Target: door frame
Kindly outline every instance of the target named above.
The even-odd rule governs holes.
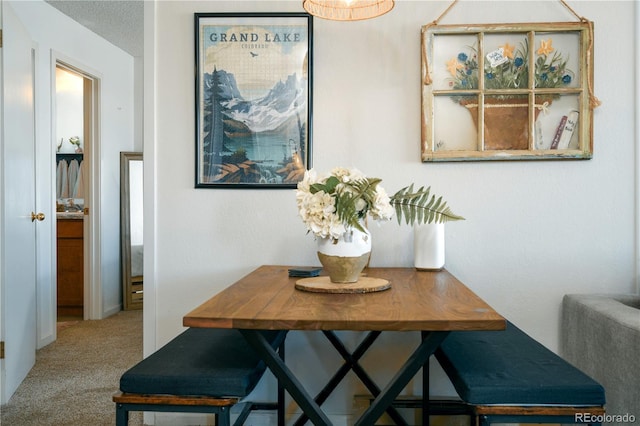
[[[4,373],[5,369],[4,352],[4,344],[5,336],[3,320],[3,314],[0,312],[0,385],[0,406],[5,399],[4,392]],[[2,98],[4,91],[4,79],[0,77],[0,106],[0,161],[3,154],[2,152],[4,145],[4,111],[3,113],[4,101]],[[3,245],[0,243],[0,306],[3,306],[4,301],[3,296],[4,287],[3,270]],[[4,195],[0,189],[0,225],[4,220],[4,215],[2,205]],[[3,0],[0,0],[0,33],[3,29]],[[0,68],[4,73],[3,60],[4,55],[0,49]],[[4,181],[3,174],[0,172],[0,188],[4,188]]]
[[[85,96],[85,115],[87,106],[90,110],[89,117],[84,117],[90,121],[90,125],[85,127],[84,161],[87,167],[83,170],[88,174],[87,184],[85,188],[85,210],[83,231],[84,239],[84,319],[101,319],[103,315],[102,301],[101,264],[99,237],[100,209],[98,208],[100,197],[100,160],[101,156],[100,125],[100,96],[101,78],[100,73],[59,52],[52,51],[51,59],[52,99],[55,99],[56,88],[55,83],[55,73],[57,65],[83,77],[86,89],[88,80],[91,87],[89,104]],[[51,119],[52,135],[56,135],[56,104],[52,101]],[[55,248],[53,248],[52,265],[53,288],[56,289],[56,270],[57,266]],[[55,144],[52,138],[51,142],[52,152],[51,164],[55,164]],[[55,246],[57,234],[56,227],[52,226],[52,240]],[[52,311],[56,312],[57,299],[55,296],[51,301]],[[56,182],[55,168],[52,168],[51,179],[54,186]],[[50,192],[55,195],[55,185]]]

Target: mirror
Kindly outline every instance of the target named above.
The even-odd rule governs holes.
[[[123,297],[123,310],[141,309],[143,302],[143,154],[138,152],[120,152],[121,176],[121,262]]]

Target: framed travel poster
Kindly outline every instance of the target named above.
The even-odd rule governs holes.
[[[589,23],[581,22],[544,23],[424,26],[422,34],[422,73],[423,77],[422,100],[422,161],[537,160],[572,159],[591,159],[593,152],[592,124],[593,120],[593,66],[590,60],[593,56],[592,30]]]
[[[196,77],[195,87],[196,115],[196,188],[294,188],[311,166],[311,108],[312,16],[305,13],[195,13]]]

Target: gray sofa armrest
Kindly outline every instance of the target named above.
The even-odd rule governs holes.
[[[640,295],[601,294],[591,295],[570,294],[563,297],[560,353],[566,359],[601,383],[605,387],[607,400],[607,414],[618,415],[631,414],[640,420]]]

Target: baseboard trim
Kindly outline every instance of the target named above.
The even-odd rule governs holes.
[[[115,306],[110,308],[103,311],[103,314],[100,319],[104,319],[117,313],[123,310],[121,304]]]

